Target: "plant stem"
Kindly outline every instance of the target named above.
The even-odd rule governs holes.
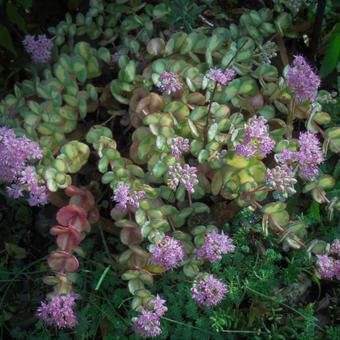
[[[290,306],[282,302],[276,300],[276,299],[266,295],[253,289],[248,286],[246,286],[245,289],[250,291],[257,295],[268,299],[275,302],[296,313],[302,317],[306,320],[306,316],[302,313]],[[323,329],[318,325],[315,326],[321,330]]]
[[[192,204],[192,199],[191,194],[188,190],[188,194],[189,206],[193,205]]]
[[[292,139],[293,125],[295,113],[296,103],[295,97],[294,97],[291,103],[287,118],[287,131],[286,135],[288,139]]]

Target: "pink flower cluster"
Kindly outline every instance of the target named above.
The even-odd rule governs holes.
[[[55,327],[59,329],[74,328],[77,323],[77,319],[74,313],[73,309],[75,304],[75,300],[79,298],[79,296],[75,294],[68,294],[64,295],[57,295],[52,297],[49,301],[45,302],[41,302],[41,306],[38,308],[37,313],[38,318],[43,321],[46,325]]]
[[[224,72],[222,69],[218,68],[212,68],[206,73],[205,77],[210,80],[215,82],[221,85],[226,85],[236,76],[236,72],[233,69],[229,68],[227,68]]]
[[[165,300],[160,298],[158,294],[151,304],[151,309],[142,309],[139,316],[132,319],[133,324],[133,328],[136,334],[143,337],[153,337],[157,336],[161,334],[160,322],[160,318],[167,312],[167,308],[165,305]]]
[[[310,102],[314,102],[317,96],[317,92],[320,85],[320,80],[319,76],[314,73],[311,67],[302,56],[295,56],[293,62],[292,66],[290,66],[286,76],[287,81],[293,90],[295,94],[296,98],[298,102],[302,102],[308,99]]]
[[[212,307],[218,305],[223,299],[227,293],[228,289],[226,285],[221,281],[217,279],[212,275],[204,275],[196,280],[195,281],[191,289],[192,296],[196,303],[200,305],[208,307]]]
[[[340,240],[335,240],[332,244],[330,250],[330,252],[323,255],[317,255],[317,262],[321,278],[327,279],[331,279],[335,278],[339,280],[340,280]]]
[[[31,55],[33,62],[38,63],[45,63],[49,61],[51,57],[51,51],[53,47],[53,45],[52,40],[48,38],[45,34],[36,36],[30,35],[26,35],[25,39],[23,40],[23,44],[26,51]]]
[[[182,263],[186,256],[183,245],[182,245],[181,241],[169,236],[165,236],[161,242],[151,251],[152,257],[149,263],[156,265],[161,264],[165,270],[170,270],[178,267]]]
[[[175,191],[180,183],[184,185],[185,189],[190,193],[194,193],[195,189],[194,188],[198,183],[197,173],[197,169],[196,167],[192,167],[185,163],[183,167],[178,163],[173,166],[169,166],[168,172],[168,176],[169,178],[167,183],[170,188]]]
[[[132,190],[131,189],[129,185],[122,182],[119,182],[116,189],[115,188],[114,193],[111,198],[114,202],[118,203],[118,208],[122,210],[126,209],[129,205],[130,206],[138,209],[140,200],[141,200],[145,197],[145,193],[144,191],[140,191]]]
[[[17,198],[23,196],[23,191],[26,190],[29,192],[29,197],[28,201],[31,206],[42,205],[47,204],[48,200],[47,193],[47,188],[43,185],[39,185],[38,178],[35,168],[28,163],[32,160],[38,160],[42,158],[42,153],[38,144],[30,140],[26,137],[17,137],[13,129],[2,127],[0,130],[0,181],[10,185],[5,189],[10,197]]]
[[[318,176],[319,172],[319,166],[324,160],[321,148],[320,142],[315,134],[311,132],[307,131],[308,132],[301,132],[299,138],[298,144],[299,148],[298,151],[294,151],[286,150],[276,155],[277,161],[282,164],[294,164],[298,165],[299,169],[299,175],[303,178],[310,180],[314,179]]]
[[[282,200],[295,193],[294,184],[298,181],[294,177],[294,173],[291,167],[285,164],[271,169],[267,169],[266,178],[266,183],[270,189],[274,190],[274,196],[279,199]]]
[[[175,137],[170,140],[170,144],[171,152],[174,157],[178,159],[181,158],[183,152],[188,152],[190,149],[189,140],[185,138],[181,137]]]
[[[196,251],[196,259],[205,258],[211,263],[220,261],[222,259],[222,255],[230,253],[234,251],[235,247],[233,243],[233,240],[223,233],[219,234],[215,232],[211,232],[205,236],[205,240],[203,246]]]
[[[273,149],[275,145],[274,141],[269,134],[269,129],[267,124],[267,120],[261,116],[252,116],[244,126],[244,134],[243,143],[236,146],[236,152],[239,154],[249,158],[253,156],[257,153],[261,156],[264,157],[270,153]]]
[[[160,78],[159,79],[160,83],[159,88],[161,92],[165,92],[169,94],[174,93],[183,88],[183,85],[179,79],[179,77],[176,73],[165,71],[160,74]]]

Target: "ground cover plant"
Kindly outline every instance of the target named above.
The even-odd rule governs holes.
[[[1,100],[0,156],[2,252],[1,265],[1,337],[54,339],[118,339],[158,337],[165,339],[299,339],[340,338],[340,311],[338,298],[340,273],[339,187],[340,165],[338,157],[340,146],[338,79],[336,71],[339,66],[338,25],[330,13],[336,4],[277,1],[273,4],[255,3],[241,9],[235,1],[226,5],[217,1],[179,1],[151,2],[119,0],[106,2],[91,0],[86,11],[70,15],[46,32],[28,33],[21,39],[24,50],[31,59],[26,76]],[[328,18],[318,29],[304,23],[302,13],[312,22],[319,20],[320,13]],[[320,41],[320,33],[327,33],[327,40]]]

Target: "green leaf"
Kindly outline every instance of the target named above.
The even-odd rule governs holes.
[[[336,67],[338,62],[340,61],[340,23],[338,23],[335,27],[329,41],[329,43],[327,47],[325,55],[321,63],[320,76],[323,78],[330,74]]]
[[[75,74],[78,80],[83,83],[86,81],[87,77],[87,69],[85,64],[82,58],[80,57],[75,57],[75,59],[73,62],[73,71]]]
[[[111,59],[111,55],[108,49],[104,47],[100,47],[97,53],[98,53],[98,57],[102,60],[107,63],[110,63]]]
[[[12,54],[16,56],[17,54],[13,44],[12,38],[8,30],[4,25],[0,24],[0,45],[12,53]]]

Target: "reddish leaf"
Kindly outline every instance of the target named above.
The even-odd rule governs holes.
[[[80,231],[76,228],[70,225],[68,226],[55,226],[51,228],[50,233],[53,235],[57,236],[57,240],[56,241],[59,248],[64,251],[69,252],[70,252],[76,248],[79,244],[81,240],[81,235]]]
[[[51,269],[56,272],[76,272],[79,266],[79,263],[76,257],[64,251],[57,251],[52,253],[51,253],[48,258],[48,264]]]
[[[64,226],[72,225],[73,226],[77,228],[81,231],[89,232],[90,230],[90,225],[87,219],[85,210],[82,208],[76,205],[72,204],[68,205],[68,206],[61,208],[58,212],[56,216],[58,223]]]

